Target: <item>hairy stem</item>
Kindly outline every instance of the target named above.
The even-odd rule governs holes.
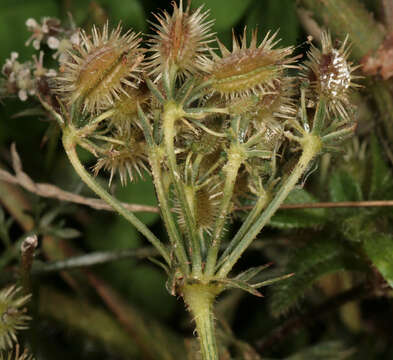
[[[174,102],[170,101],[165,106],[162,117],[163,121],[164,141],[166,153],[168,160],[169,172],[181,207],[184,214],[186,226],[190,240],[191,246],[192,270],[193,274],[198,278],[202,273],[202,263],[200,245],[194,217],[193,216],[185,194],[183,183],[181,181],[179,170],[177,166],[174,148],[174,138],[176,134],[175,125],[176,121],[180,119],[183,115],[183,110]]]
[[[222,233],[229,209],[238,172],[243,160],[241,151],[236,151],[237,147],[235,145],[235,149],[231,148],[228,161],[225,167],[225,172],[226,176],[222,200],[218,217],[213,231],[212,242],[208,255],[205,273],[210,276],[214,274],[218,254],[220,247]]]
[[[154,182],[161,211],[163,220],[165,224],[172,246],[178,261],[182,269],[184,274],[187,275],[189,271],[188,263],[189,262],[182,239],[174,220],[173,215],[170,208],[168,198],[163,185],[162,180],[162,175],[160,159],[159,153],[152,148],[149,155],[149,159],[152,171]]]
[[[273,199],[266,208],[264,212],[259,216],[255,222],[250,228],[242,239],[228,256],[226,260],[218,272],[218,277],[226,277],[243,253],[271,218],[294,187],[306,170],[309,164],[319,152],[321,148],[321,141],[319,137],[314,135],[312,134],[306,134],[303,138],[303,152],[297,164],[290,175],[285,181]]]
[[[243,237],[259,215],[268,202],[269,198],[268,196],[260,197],[258,199],[256,203],[252,208],[252,209],[245,220],[233,239],[229,243],[221,257],[217,265],[218,267],[222,265],[226,260],[228,256],[235,247],[236,245]]]
[[[217,292],[216,287],[202,284],[194,284],[190,285],[186,285],[183,289],[183,294],[184,300],[194,318],[196,329],[201,347],[202,359],[205,360],[218,360],[219,358],[216,340],[214,321],[213,305]]]
[[[124,208],[124,207],[117,199],[112,196],[96,182],[94,178],[89,174],[81,163],[76,152],[77,135],[74,129],[70,127],[64,129],[63,134],[63,145],[67,155],[72,165],[77,173],[87,186],[100,197],[117,211],[121,215],[127,220],[152,243],[153,246],[156,247],[160,254],[169,265],[171,263],[169,253],[163,244],[133,213]]]

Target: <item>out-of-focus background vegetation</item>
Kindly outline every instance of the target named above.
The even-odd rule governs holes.
[[[221,299],[217,315],[222,341],[241,359],[258,359],[257,351],[265,358],[310,359],[393,359],[392,299],[387,295],[361,301],[365,291],[358,289],[358,278],[351,273],[341,271],[347,267],[346,258],[334,258],[335,266],[326,265],[332,258],[321,256],[342,246],[341,238],[356,238],[359,234],[347,224],[359,221],[357,230],[360,234],[369,216],[379,216],[387,233],[391,227],[391,216],[370,210],[302,210],[296,218],[289,212],[280,212],[275,219],[275,227],[265,231],[264,241],[258,242],[239,265],[248,267],[274,261],[277,268],[285,266],[290,258],[297,272],[307,274],[310,284],[324,275],[324,279],[300,301],[304,292],[291,282],[293,299],[281,298],[268,288],[263,300],[244,293],[233,292]],[[24,333],[21,340],[29,344],[37,359],[195,359],[191,355],[194,345],[191,322],[182,302],[171,296],[165,288],[166,276],[162,270],[141,255],[90,268],[43,275],[33,277],[34,302],[29,310],[33,318],[29,331]],[[0,182],[1,230],[14,243],[28,232],[39,233],[40,245],[36,256],[37,262],[52,261],[78,254],[145,247],[149,244],[122,219],[110,213],[38,197],[4,182]],[[18,52],[20,61],[30,60],[33,49],[24,45],[29,36],[25,23],[27,18],[57,17],[67,22],[69,12],[77,25],[89,29],[92,24],[104,24],[107,19],[115,26],[120,20],[124,27],[147,33],[158,9],[170,9],[170,1],[146,0],[0,0],[0,65],[14,51]],[[311,180],[311,191],[316,197],[300,193],[300,202],[317,201],[368,200],[365,190],[372,175],[374,180],[380,175],[385,178],[375,184],[375,199],[392,199],[391,184],[381,191],[391,171],[385,145],[391,140],[378,136],[378,116],[365,89],[362,95],[360,139],[351,145],[352,153],[343,159],[342,154],[328,166],[321,164]],[[34,108],[33,101],[22,102],[15,98],[3,99],[0,105],[0,167],[10,169],[10,144],[15,142],[26,173],[35,181],[55,184],[65,190],[92,196],[73,172],[64,155],[56,127],[34,112],[21,114],[24,110]],[[194,8],[204,3],[216,20],[214,29],[223,43],[230,47],[232,31],[242,32],[246,24],[248,31],[257,26],[261,37],[268,31],[280,30],[281,46],[297,45],[296,53],[307,51],[306,34],[298,17],[295,0],[192,0]],[[115,181],[111,190],[124,201],[156,205],[154,190],[147,176],[146,180],[122,186]],[[18,261],[17,246],[1,255],[0,287],[13,280]],[[307,263],[307,255],[296,249],[312,239],[325,239],[325,243],[307,251],[322,252],[314,267]],[[144,213],[139,217],[161,236],[166,237],[158,214]],[[378,17],[380,1],[364,0],[364,5]],[[227,231],[239,227],[240,220],[235,218]],[[86,164],[93,160],[82,153]],[[388,240],[386,251],[392,249]],[[335,295],[345,292],[342,299]],[[291,307],[289,314],[282,310]],[[332,297],[338,302],[328,303]]]

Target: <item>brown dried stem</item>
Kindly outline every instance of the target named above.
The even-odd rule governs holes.
[[[307,209],[330,208],[348,208],[371,207],[393,207],[393,200],[381,200],[379,201],[357,201],[335,202],[323,202],[307,203],[285,204],[281,205],[279,209]],[[240,211],[252,209],[252,206],[245,206],[243,207],[239,207],[234,210]]]
[[[29,293],[31,291],[30,272],[34,259],[35,250],[38,245],[38,239],[36,235],[27,236],[23,241],[21,245],[21,264],[20,268],[22,283],[25,293]]]
[[[19,185],[28,191],[42,197],[53,198],[64,201],[85,205],[98,210],[114,211],[107,203],[102,200],[98,199],[85,197],[65,191],[51,184],[45,183],[36,183],[23,171],[21,161],[16,149],[15,144],[12,144],[11,149],[12,162],[15,175],[13,175],[2,169],[0,169],[0,180],[10,183]],[[128,210],[135,212],[149,212],[158,213],[159,211],[158,207],[137,204],[121,203]]]

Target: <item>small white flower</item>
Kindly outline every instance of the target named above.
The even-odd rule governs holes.
[[[57,72],[53,69],[49,69],[46,74],[47,77],[53,77],[57,76]]]
[[[58,49],[60,42],[56,37],[52,36],[50,36],[47,41],[47,44],[49,48],[55,50],[53,49]]]
[[[37,21],[33,18],[28,18],[25,23],[29,30],[32,30],[38,26],[38,25]]]
[[[28,97],[27,94],[26,90],[22,89],[20,91],[19,89],[18,96],[21,101],[26,101]]]
[[[19,56],[20,55],[16,52],[11,52],[11,62],[14,62]]]
[[[41,40],[37,39],[34,39],[32,43],[34,48],[37,50],[41,49],[40,48],[40,44]]]
[[[80,41],[79,30],[78,30],[72,34],[70,38],[71,43],[75,45],[79,45],[80,43]]]

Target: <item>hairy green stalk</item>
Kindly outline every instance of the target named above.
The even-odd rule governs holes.
[[[273,199],[235,247],[231,253],[226,259],[223,259],[223,264],[217,274],[218,277],[222,278],[226,277],[241,256],[263,228],[266,225],[294,187],[307,169],[309,164],[321,150],[322,143],[319,137],[311,133],[305,135],[302,140],[303,152],[297,164],[290,175],[285,181]]]
[[[183,294],[184,300],[194,318],[196,329],[200,343],[203,360],[218,360],[219,358],[218,350],[216,340],[213,309],[214,301],[220,290],[217,286],[207,284],[197,283],[195,284],[188,284],[183,287]]]
[[[177,166],[174,148],[174,138],[176,134],[175,124],[184,114],[183,110],[174,102],[170,101],[165,105],[163,115],[162,113],[164,136],[165,151],[168,160],[169,172],[182,210],[184,214],[186,226],[190,240],[192,264],[192,272],[195,277],[199,277],[202,273],[202,261],[199,237],[194,217],[193,217],[185,192],[184,185],[181,180],[179,170]]]
[[[76,145],[78,141],[78,136],[75,129],[70,126],[63,129],[63,146],[70,161],[76,172],[87,186],[121,215],[127,220],[152,243],[152,245],[156,247],[160,254],[169,265],[171,262],[169,253],[161,241],[131,212],[123,207],[121,203],[98,184],[98,182],[89,174],[81,163],[76,152]]]
[[[217,258],[221,243],[222,233],[229,210],[238,172],[244,158],[244,151],[240,146],[232,145],[228,157],[228,161],[224,168],[226,175],[222,201],[221,204],[218,217],[213,232],[212,241],[212,245],[210,246],[206,265],[205,273],[210,276],[214,274]]]
[[[217,264],[216,269],[222,265],[225,260],[237,244],[243,237],[255,221],[255,220],[259,215],[268,202],[270,197],[266,196],[260,196],[257,200],[255,205],[248,215],[233,239],[230,242],[221,256],[219,261]]]
[[[174,218],[169,205],[169,201],[162,182],[161,157],[158,152],[158,149],[151,149],[149,155],[149,159],[151,167],[158,200],[163,220],[168,232],[168,235],[180,266],[186,276],[189,272],[189,268],[188,264],[189,262],[181,236],[175,223]]]

